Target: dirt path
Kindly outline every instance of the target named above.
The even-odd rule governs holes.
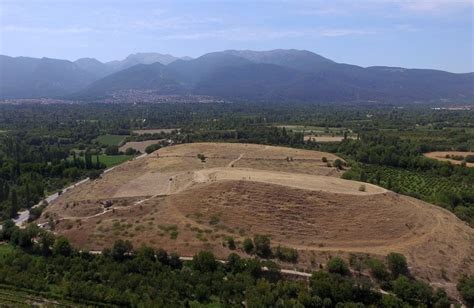
[[[238,158],[232,161],[228,164],[228,167],[233,167],[236,162],[243,158],[244,154],[240,154]]]

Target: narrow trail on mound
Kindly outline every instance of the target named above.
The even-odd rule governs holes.
[[[234,167],[234,164],[238,161],[243,158],[244,154],[242,154],[244,153],[240,154],[238,158],[230,162],[227,167]]]

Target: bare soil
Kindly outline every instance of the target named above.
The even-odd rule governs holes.
[[[339,142],[345,139],[344,138],[343,136],[328,136],[324,135],[320,136],[316,135],[307,135],[303,137],[305,141],[311,140],[317,142]],[[351,136],[346,137],[349,139],[355,139],[355,137]]]
[[[470,152],[452,151],[435,151],[437,152],[433,152],[425,153],[424,156],[441,161],[447,161],[453,164],[461,164],[462,162],[463,161],[455,160],[450,158],[446,158],[446,155],[462,156],[465,157],[468,155],[474,155],[474,152]],[[466,163],[467,168],[468,167],[474,167],[474,163]]]

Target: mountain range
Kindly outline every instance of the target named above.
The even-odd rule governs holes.
[[[154,53],[140,53],[131,55],[123,60],[103,63],[93,58],[83,58],[73,62],[65,60],[0,56],[0,98],[19,98],[60,97],[78,100],[92,100],[106,98],[120,91],[151,91],[157,95],[204,95],[229,100],[288,102],[296,101],[309,102],[343,102],[366,101],[390,102],[443,101],[473,102],[474,96],[474,73],[455,74],[443,71],[424,69],[412,69],[379,66],[366,68],[354,65],[338,63],[309,51],[301,50],[274,50],[268,51],[228,50],[226,51],[209,53],[194,59],[176,57]]]

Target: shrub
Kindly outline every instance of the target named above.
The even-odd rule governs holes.
[[[121,240],[117,240],[114,244],[113,249],[112,247],[111,253],[112,257],[117,261],[121,261],[125,259],[127,255],[131,253],[133,247],[130,241],[126,240],[127,241]]]
[[[150,145],[145,148],[145,152],[148,154],[149,154],[161,148],[162,147],[158,144],[152,144]]]
[[[225,238],[225,243],[228,248],[232,250],[235,250],[236,248],[236,246],[234,238],[230,236],[229,236]]]
[[[131,148],[127,148],[125,151],[125,155],[134,155],[138,153],[138,152],[140,152],[135,149]]]
[[[288,262],[296,263],[298,259],[298,253],[296,249],[286,247],[282,247],[279,245],[276,249],[274,254],[276,258],[280,259],[281,261]]]
[[[269,237],[264,235],[258,235],[258,234],[254,236],[254,240],[253,240],[255,247],[255,252],[257,256],[264,258],[268,258],[271,256],[271,252],[270,241]]]
[[[465,157],[465,161],[469,163],[474,163],[474,155],[468,155]]]
[[[473,307],[474,305],[474,276],[464,276],[462,277],[461,277],[457,285],[457,288],[462,296],[464,300],[468,305],[469,306]]]
[[[338,169],[342,170],[344,165],[343,161],[339,159],[336,159],[333,164],[333,166],[337,168]]]
[[[327,163],[328,161],[326,157],[322,157],[322,162]]]
[[[56,239],[56,240],[53,247],[53,254],[56,255],[61,255],[66,257],[71,255],[73,251],[73,249],[70,244],[68,240],[65,237],[61,236]]]
[[[243,245],[243,250],[248,254],[249,254],[253,253],[254,249],[254,245],[251,239],[249,238],[245,238],[242,245]]]
[[[106,148],[105,153],[107,155],[118,155],[119,153],[119,149],[117,145],[111,145]]]
[[[344,260],[339,257],[335,257],[331,259],[330,259],[327,265],[327,268],[330,273],[336,273],[342,275],[347,275],[351,274],[349,268]]]
[[[220,221],[219,217],[215,215],[214,215],[210,217],[209,224],[212,225],[217,225]]]
[[[392,282],[393,287],[393,291],[398,297],[407,302],[413,305],[425,304],[429,304],[432,299],[432,290],[430,286],[425,283],[416,281],[411,281],[405,276],[402,275]]]
[[[368,266],[373,277],[381,281],[387,281],[389,278],[389,273],[384,263],[379,260],[375,259],[370,259],[367,263]]]
[[[409,273],[406,258],[401,254],[392,252],[388,255],[387,256],[388,267],[394,277],[398,277],[400,275],[406,275]]]
[[[200,153],[198,155],[197,153],[197,158],[201,160],[202,163],[203,161],[203,164],[206,160],[206,156],[204,154]]]
[[[366,190],[366,186],[364,185],[360,185],[358,190],[362,192],[365,192]]]
[[[92,170],[88,172],[88,177],[91,179],[89,180],[94,180],[99,178],[101,176],[102,172],[98,170]]]
[[[193,257],[192,263],[192,267],[196,270],[203,272],[212,272],[216,270],[218,266],[218,263],[214,256],[212,252],[206,251],[201,251]]]

